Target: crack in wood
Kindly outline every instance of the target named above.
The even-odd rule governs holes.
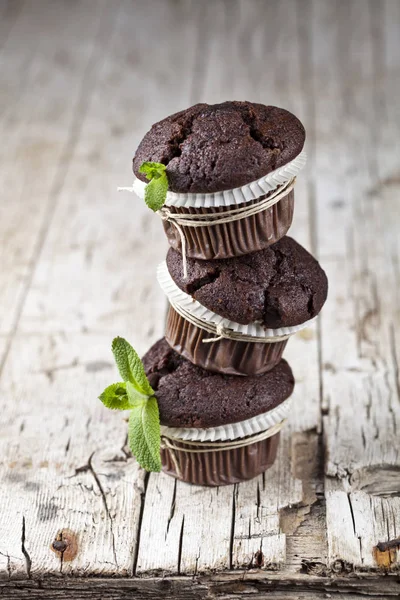
[[[349,505],[350,512],[352,521],[353,529],[354,534],[357,535],[355,518],[351,498],[351,494],[349,493],[347,493],[347,497]]]
[[[176,495],[177,483],[177,479],[175,479],[174,482],[174,486],[172,498],[171,503],[170,513],[168,518],[165,536],[165,540],[166,539],[169,531],[170,525],[175,513]]]
[[[143,489],[140,495],[140,508],[138,520],[137,538],[134,553],[132,565],[132,575],[136,577],[138,563],[139,551],[140,547],[142,526],[144,510],[146,499],[146,495],[148,487],[150,477],[150,473],[146,472],[144,478],[143,485]]]
[[[237,484],[234,484],[232,491],[232,508],[231,527],[230,531],[229,554],[229,569],[233,569],[233,552],[235,537],[235,529],[236,511],[236,507],[238,488]],[[250,528],[249,530],[249,539],[250,537]],[[250,519],[249,521],[249,529],[250,527]]]
[[[31,558],[27,550],[25,545],[26,541],[26,525],[25,516],[23,516],[22,518],[22,522],[21,545],[21,550],[23,555],[25,559],[25,562],[26,572],[29,580],[31,577],[31,571],[32,563]]]
[[[178,547],[177,566],[177,572],[179,576],[181,573],[182,551],[183,549],[184,523],[185,523],[185,517],[183,514],[182,519],[181,528],[180,530]],[[195,573],[194,572],[195,576],[197,572],[197,565],[199,556],[196,560]]]
[[[88,471],[90,471],[96,483],[101,495],[103,503],[110,525],[110,530],[112,541],[112,545],[114,560],[116,566],[118,569],[118,562],[116,553],[115,536],[113,528],[113,518],[110,511],[107,500],[107,497],[99,478],[93,466],[92,461],[95,451],[90,456],[88,460]]]
[[[256,517],[259,521],[260,517],[261,501],[260,483],[261,482],[257,481],[257,487],[256,506]]]
[[[265,563],[263,551],[262,553],[263,539],[263,537],[261,540],[260,549],[256,551],[256,552],[252,561],[252,564],[248,567],[251,568],[257,568],[259,569],[263,567]]]

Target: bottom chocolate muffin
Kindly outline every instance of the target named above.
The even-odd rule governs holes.
[[[216,444],[208,444],[204,442],[191,443],[174,440],[163,439],[161,452],[162,470],[168,474],[186,482],[196,485],[213,486],[228,485],[251,479],[259,475],[272,466],[276,458],[280,435],[279,431],[264,439],[237,448],[231,449],[215,448]]]
[[[202,485],[223,485],[253,478],[270,467],[275,460],[279,438],[279,431],[287,415],[281,411],[294,388],[293,374],[287,362],[283,359],[271,370],[261,375],[245,377],[211,372],[195,365],[174,351],[163,338],[156,343],[142,359],[147,376],[157,398],[162,429],[162,447],[161,454],[164,471],[187,482]]]
[[[271,370],[261,375],[245,377],[210,372],[191,363],[172,349],[164,337],[152,346],[143,358],[143,364],[149,381],[157,398],[161,425],[170,427],[187,428],[207,428],[236,423],[267,412],[279,405],[291,395],[294,388],[294,378],[290,367],[284,358]]]

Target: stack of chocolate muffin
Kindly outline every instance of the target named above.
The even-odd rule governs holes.
[[[166,260],[158,269],[158,280],[170,303],[165,336],[154,345],[143,358],[145,369],[158,400],[162,434],[162,464],[166,472],[187,482],[205,485],[229,484],[254,477],[272,465],[276,456],[280,431],[289,413],[294,380],[291,368],[282,356],[289,337],[313,322],[327,298],[327,278],[317,261],[300,245],[286,234],[292,222],[295,178],[305,163],[305,131],[299,120],[285,109],[246,102],[227,102],[217,105],[199,104],[156,123],[140,143],[133,162],[135,192],[142,198],[148,181],[139,169],[145,161],[166,164],[168,189],[165,205],[160,212],[170,247]]]

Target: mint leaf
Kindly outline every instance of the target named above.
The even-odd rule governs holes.
[[[126,388],[126,384],[123,382],[113,384],[107,387],[99,397],[103,404],[108,408],[116,410],[126,410],[131,408],[131,405],[129,401]]]
[[[130,408],[134,407],[137,405],[147,401],[148,400],[150,396],[145,395],[139,391],[137,389],[130,381],[126,382],[126,390],[130,406]]]
[[[124,381],[132,383],[138,393],[143,395],[146,398],[155,394],[147,379],[143,365],[137,353],[125,339],[117,336],[112,343],[112,350],[121,376]]]
[[[145,201],[148,207],[155,212],[161,209],[165,202],[168,189],[168,180],[166,170],[166,166],[161,163],[149,162],[143,162],[139,169],[139,172],[144,173],[149,181],[145,189]]]
[[[120,383],[113,384],[106,388],[99,398],[107,408],[123,410],[131,409],[128,432],[129,442],[130,447],[139,464],[148,471],[160,472],[161,468],[161,458],[160,454],[161,442],[161,434],[158,404],[154,392],[147,379],[142,362],[132,346],[123,338],[117,336],[112,343],[112,349],[120,374],[124,381]]]
[[[154,396],[145,401],[137,402],[131,412],[129,422],[128,433],[129,445],[132,452],[140,466],[148,471],[159,472],[161,469],[160,444],[161,440],[160,433],[159,410],[156,398]]]
[[[153,162],[143,162],[139,168],[139,172],[145,174],[149,180],[161,176],[166,170],[166,165],[161,163]]]
[[[161,177],[157,179],[152,179],[147,185],[145,189],[145,195],[144,199],[148,207],[155,212],[161,209],[165,203],[167,193],[168,189],[168,180],[166,174],[165,177]]]

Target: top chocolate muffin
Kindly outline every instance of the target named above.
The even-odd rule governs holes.
[[[211,193],[239,187],[258,179],[294,159],[302,150],[305,139],[305,130],[300,121],[290,112],[276,107],[248,102],[230,101],[215,105],[199,104],[170,116],[153,125],[140,144],[133,160],[133,171],[138,178],[147,183],[146,176],[138,171],[142,163],[148,161],[158,162],[166,165],[170,191],[182,193]]]

